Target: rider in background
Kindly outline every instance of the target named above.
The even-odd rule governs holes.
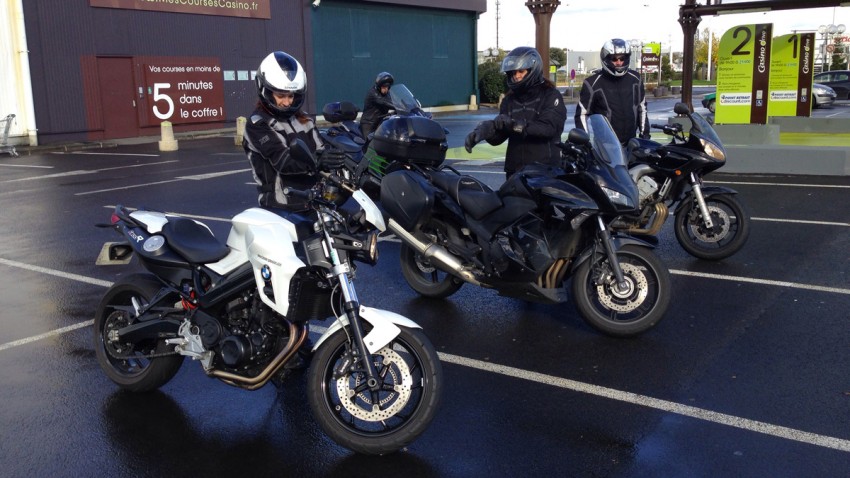
[[[561,94],[550,80],[544,77],[542,59],[537,51],[530,47],[518,47],[511,51],[503,60],[501,70],[506,76],[506,82],[509,89],[500,106],[500,113],[492,120],[481,122],[466,138],[465,147],[468,152],[480,141],[485,140],[493,146],[508,141],[504,168],[507,178],[526,165],[536,162],[551,165],[558,165],[560,161],[560,150],[557,146],[561,139],[566,118],[566,108]]]
[[[326,148],[312,119],[301,110],[307,85],[307,79],[303,68],[297,60],[285,52],[277,51],[269,54],[261,63],[255,76],[259,100],[246,125],[243,137],[243,147],[252,167],[259,194],[258,201],[260,206],[300,209],[304,204],[294,201],[283,194],[283,188],[306,189],[316,184],[318,179],[317,170],[330,170],[342,167],[345,154]],[[300,160],[290,155],[290,146],[299,139],[305,142],[313,152],[318,153],[318,161]]]
[[[588,77],[583,83],[575,115],[575,126],[580,129],[587,129],[586,115],[602,114],[607,117],[619,140],[624,145],[639,134],[641,138],[648,139],[650,134],[644,85],[638,72],[629,68],[631,55],[629,46],[623,39],[615,38],[605,42],[600,52],[602,63],[602,70]]]
[[[376,78],[373,87],[369,89],[364,100],[364,107],[360,122],[361,131],[364,138],[368,138],[368,135],[374,131],[383,119],[394,107],[390,96],[389,91],[394,82],[393,76],[387,72],[380,72]]]

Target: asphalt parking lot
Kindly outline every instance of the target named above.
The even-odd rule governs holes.
[[[178,153],[159,153],[154,144],[16,158],[0,157],[0,376],[6,384],[0,392],[0,458],[6,476],[89,476],[102,473],[136,476],[252,474],[258,476],[373,476],[384,473],[417,476],[845,476],[850,466],[848,347],[850,212],[846,209],[850,177],[737,175],[715,174],[709,180],[738,190],[752,217],[753,227],[747,247],[731,258],[717,263],[695,260],[680,249],[667,222],[657,252],[674,274],[673,303],[664,321],[644,335],[627,340],[604,337],[585,325],[571,306],[545,306],[508,299],[468,285],[447,300],[420,299],[404,283],[397,263],[398,243],[384,240],[379,265],[359,269],[357,285],[362,303],[396,311],[420,323],[441,354],[447,385],[438,417],[426,433],[404,451],[388,457],[361,457],[341,448],[322,435],[304,401],[303,380],[247,393],[203,376],[197,363],[185,362],[178,376],[158,393],[140,396],[122,393],[100,372],[91,343],[91,317],[106,286],[128,270],[96,267],[93,261],[102,243],[115,237],[92,226],[108,219],[109,205],[145,206],[198,217],[224,238],[230,217],[254,203],[251,175],[241,151],[225,138],[181,142]],[[460,163],[458,168],[492,182],[501,180],[503,172],[491,163]]]

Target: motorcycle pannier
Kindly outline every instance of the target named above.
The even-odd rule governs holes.
[[[411,231],[418,225],[429,219],[434,203],[434,187],[418,173],[405,170],[399,170],[385,176],[382,181],[381,190],[381,202],[388,216],[396,220],[404,229]]]
[[[428,118],[415,116],[406,117],[394,116],[382,122],[374,134],[372,144],[376,152],[387,159],[410,163],[425,167],[438,167],[445,159],[447,148],[445,132],[440,124]]]

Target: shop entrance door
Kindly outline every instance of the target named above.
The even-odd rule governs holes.
[[[137,137],[139,133],[136,96],[134,90],[132,63],[131,58],[113,58],[97,57],[97,64],[99,87],[101,96],[102,114],[104,121],[104,139]]]

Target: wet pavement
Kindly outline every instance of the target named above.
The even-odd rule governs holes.
[[[303,376],[291,376],[279,390],[269,385],[255,392],[241,391],[204,376],[198,364],[187,360],[178,375],[158,392],[138,396],[122,392],[102,374],[94,355],[90,322],[108,284],[139,267],[97,267],[93,263],[102,243],[118,236],[93,224],[109,221],[110,205],[142,206],[199,217],[224,239],[230,217],[254,204],[254,190],[243,154],[228,137],[181,141],[179,152],[160,153],[154,144],[122,145],[109,149],[0,158],[0,377],[0,457],[4,476],[88,476],[107,473],[119,476],[378,476],[386,474],[420,477],[513,476],[844,476],[850,468],[850,384],[847,362],[850,291],[850,211],[846,208],[850,178],[713,174],[709,180],[738,190],[754,220],[749,242],[738,254],[718,263],[695,260],[678,247],[669,220],[660,236],[659,255],[673,272],[673,302],[663,322],[638,338],[616,339],[601,335],[583,323],[571,304],[548,306],[508,299],[467,284],[446,300],[423,300],[407,287],[399,270],[397,241],[382,241],[380,263],[358,268],[357,291],[362,303],[398,312],[420,323],[442,356],[446,385],[441,408],[428,431],[402,452],[384,457],[362,457],[334,444],[321,431],[307,408]],[[451,147],[459,147],[476,118],[444,119]],[[496,184],[503,178],[498,164],[459,163],[455,166]]]

